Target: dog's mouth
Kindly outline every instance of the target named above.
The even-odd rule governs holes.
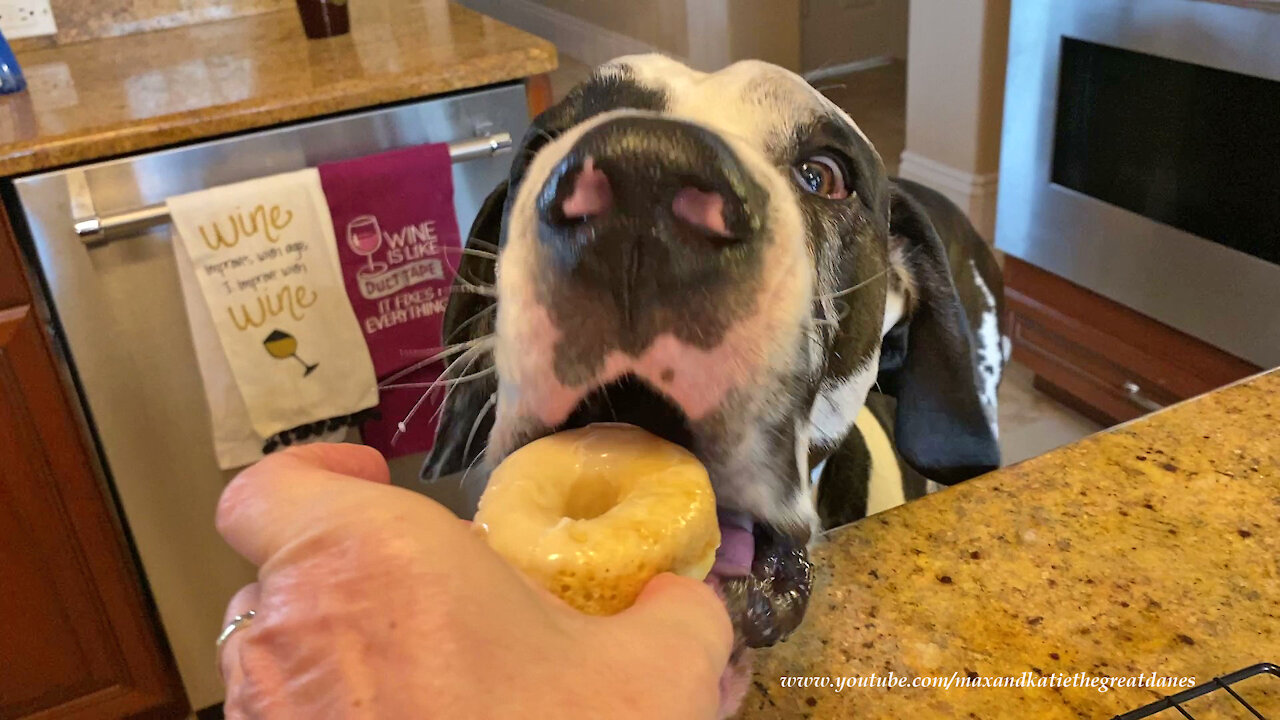
[[[722,543],[717,551],[715,564],[707,581],[721,596],[733,622],[737,645],[753,648],[768,647],[785,638],[797,628],[804,616],[811,590],[811,569],[805,545],[750,513],[717,503]],[[683,447],[702,459],[714,449],[706,445],[717,441],[697,431],[680,408],[644,381],[632,375],[627,375],[588,394],[555,432],[583,427],[596,422],[615,422],[631,424]],[[713,474],[713,487],[720,487]]]

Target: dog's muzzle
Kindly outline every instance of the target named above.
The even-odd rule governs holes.
[[[770,241],[769,194],[753,176],[730,144],[711,130],[680,120],[641,115],[612,118],[584,131],[554,167],[535,195],[537,241],[543,261],[537,281],[559,327],[571,328],[556,351],[555,375],[566,387],[596,386],[555,431],[602,421],[630,422],[687,448],[705,460],[723,454],[725,420],[709,418],[718,408],[697,412],[665,383],[687,372],[714,373],[717,368],[683,366],[676,356],[665,371],[646,370],[641,362],[619,378],[602,371],[612,352],[642,359],[660,336],[671,336],[700,351],[713,352],[733,322],[757,304],[760,272]],[[771,645],[792,632],[802,619],[810,590],[810,569],[804,549],[809,527],[774,528],[747,514],[721,508],[722,546],[711,580],[733,616],[739,642],[753,648]]]
[[[618,292],[642,293],[651,285],[658,298],[674,293],[683,294],[700,283],[717,282],[726,265],[760,249],[762,229],[767,221],[767,196],[726,143],[710,131],[685,122],[653,117],[627,117],[610,120],[586,132],[553,170],[537,197],[541,239],[558,271],[568,276],[565,280]]]

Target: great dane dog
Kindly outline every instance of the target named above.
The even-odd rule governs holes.
[[[995,257],[959,209],[933,190],[887,176],[881,157],[851,117],[791,71],[749,60],[708,75],[656,54],[609,62],[534,121],[514,159],[509,179],[488,198],[475,222],[447,310],[444,333],[453,359],[436,444],[422,472],[427,479],[462,471],[479,478],[514,450],[544,435],[598,421],[628,422],[688,448],[706,465],[716,494],[725,544],[744,543],[749,562],[718,563],[713,578],[733,618],[739,645],[729,677],[745,678],[751,647],[770,646],[801,623],[810,588],[806,546],[818,531],[925,493],[929,482],[953,484],[997,467],[996,392],[1006,355],[1000,326],[1002,285]],[[725,682],[731,697],[745,684]]]

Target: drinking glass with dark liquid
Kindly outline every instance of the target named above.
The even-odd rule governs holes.
[[[313,39],[332,37],[348,33],[350,28],[348,9],[348,0],[296,0],[306,36]]]

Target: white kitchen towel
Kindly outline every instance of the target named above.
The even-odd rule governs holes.
[[[254,432],[263,440],[305,426],[332,427],[377,404],[378,394],[371,359],[343,287],[331,221],[316,169],[308,169],[169,198],[168,208],[185,255],[177,254],[179,263],[188,262],[225,360]]]
[[[197,362],[210,414],[213,448],[219,469],[241,468],[264,457],[263,447],[272,439],[262,437],[254,430],[245,403],[235,382],[190,261],[190,257],[180,236],[174,231],[172,239],[179,278]],[[342,442],[351,430],[339,428],[313,437],[313,441]]]

